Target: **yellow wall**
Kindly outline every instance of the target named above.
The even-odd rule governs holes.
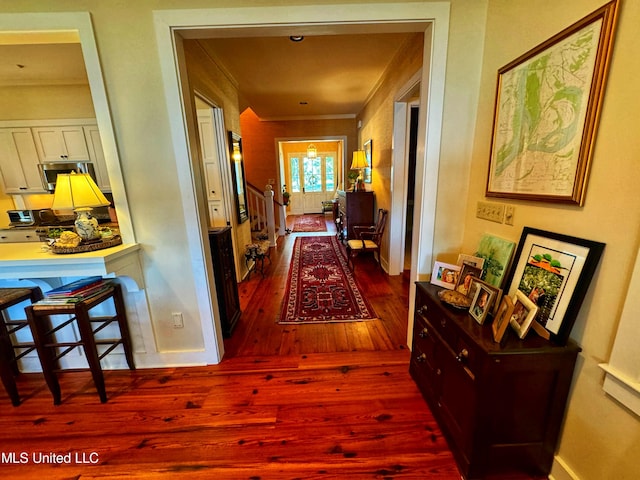
[[[581,480],[640,479],[640,423],[638,418],[606,396],[602,389],[603,373],[597,364],[608,360],[639,243],[640,197],[637,192],[640,175],[640,145],[635,124],[639,114],[638,91],[640,38],[637,32],[637,20],[640,16],[640,1],[623,1],[595,149],[585,204],[581,207],[547,203],[507,200],[499,202],[515,206],[515,226],[500,225],[475,218],[475,204],[484,199],[493,116],[497,69],[602,5],[603,0],[570,0],[562,2],[536,2],[529,0],[490,0],[488,12],[481,89],[469,184],[463,249],[472,253],[483,231],[517,241],[524,225],[606,243],[605,251],[571,335],[582,346],[561,439],[559,457]],[[563,478],[555,467],[557,478]]]
[[[50,86],[17,86],[0,88],[0,103],[3,107],[0,111],[0,120],[23,120],[95,118],[95,113],[88,85],[52,85]]]

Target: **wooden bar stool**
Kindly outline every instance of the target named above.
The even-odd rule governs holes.
[[[19,374],[17,361],[35,349],[35,344],[31,342],[21,342],[11,339],[13,335],[28,325],[27,319],[11,319],[8,312],[9,308],[27,301],[34,303],[43,297],[40,288],[36,287],[28,288],[0,288],[0,375],[3,384],[14,406],[20,405],[20,398],[14,377]]]
[[[135,370],[134,360],[121,287],[118,283],[109,282],[105,290],[94,296],[76,303],[53,305],[42,303],[29,306],[25,309],[46,382],[53,396],[55,405],[61,404],[61,392],[56,373],[62,370],[57,367],[57,361],[77,347],[83,348],[95,385],[102,403],[107,401],[104,378],[100,360],[122,344],[129,369]],[[61,342],[56,340],[56,333],[74,322],[77,324],[80,340],[75,342]],[[112,298],[116,314],[110,317],[93,317],[89,315],[91,309]],[[95,334],[113,322],[117,322],[120,332],[120,339],[96,339]],[[56,315],[72,315],[69,319],[53,327],[46,319]],[[98,352],[98,346],[109,346],[103,352]],[[68,371],[73,369],[62,369]]]

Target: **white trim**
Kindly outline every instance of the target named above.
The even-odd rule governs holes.
[[[188,140],[186,136],[175,53],[173,42],[173,29],[221,29],[220,32],[232,30],[241,35],[241,30],[262,27],[267,29],[285,25],[357,25],[361,27],[370,24],[397,22],[434,22],[431,49],[424,52],[424,65],[432,64],[430,69],[423,69],[421,83],[429,95],[422,95],[420,127],[418,142],[417,175],[421,182],[421,190],[416,197],[416,213],[413,243],[415,252],[412,263],[412,278],[416,280],[420,271],[427,271],[431,263],[435,223],[437,180],[440,150],[441,128],[444,104],[444,89],[449,26],[450,2],[414,2],[408,3],[358,4],[342,4],[327,6],[299,6],[165,10],[154,10],[153,15],[174,151],[179,172],[189,172],[190,168]],[[180,187],[183,194],[185,217],[188,232],[199,232],[188,235],[188,246],[194,266],[196,284],[207,282],[203,270],[195,267],[195,262],[202,261],[202,238],[198,224],[197,206],[188,174],[182,173],[179,178]],[[210,310],[199,304],[203,323],[213,323]],[[217,345],[206,344],[204,348],[214,356],[219,356]],[[412,283],[411,296],[415,298],[415,288]]]

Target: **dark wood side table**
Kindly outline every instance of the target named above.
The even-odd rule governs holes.
[[[338,218],[340,222],[335,221],[338,229],[338,235],[341,240],[348,240],[357,238],[353,230],[353,226],[369,226],[374,224],[374,192],[370,191],[358,191],[354,192],[342,191],[338,191]]]
[[[237,283],[233,247],[231,233],[231,227],[223,227],[209,229],[209,239],[211,251],[213,267],[213,272],[215,281],[222,331],[224,337],[230,337],[241,315],[240,304]]]

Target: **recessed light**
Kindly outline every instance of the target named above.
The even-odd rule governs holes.
[[[300,42],[304,40],[304,36],[300,35],[293,35],[288,38],[293,42]]]

